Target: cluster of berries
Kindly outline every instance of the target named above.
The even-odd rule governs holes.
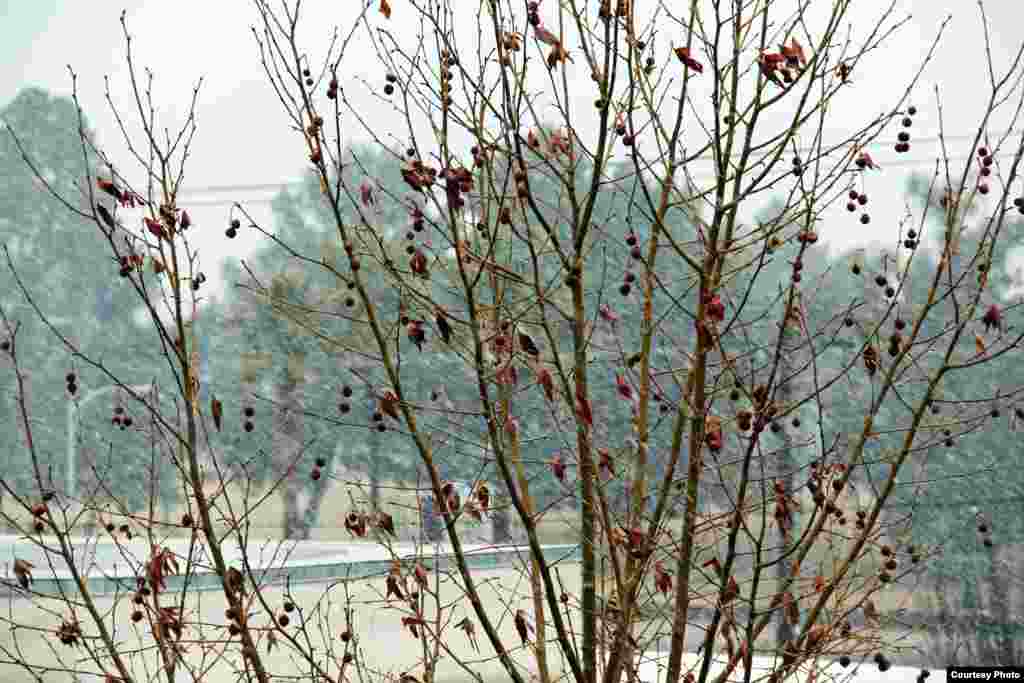
[[[123,524],[118,527],[112,522],[107,522],[105,526],[107,533],[113,534],[117,531],[119,531],[126,536],[127,540],[132,540],[131,528],[128,523]]]
[[[397,77],[393,74],[389,73],[385,76],[386,83],[383,89],[385,95],[389,96],[393,94],[395,89],[394,83],[398,82],[397,81]]]
[[[918,236],[916,230],[912,229],[909,229],[903,242],[903,246],[908,249],[912,250],[916,248],[919,244]]]
[[[451,106],[452,100],[450,94],[453,75],[451,69],[458,64],[457,58],[446,50],[442,50],[441,57],[441,93],[442,107],[446,108]]]
[[[642,258],[642,252],[639,246],[637,237],[631,229],[625,239],[626,245],[630,247],[630,255],[634,260],[638,260]],[[621,295],[626,296],[630,295],[632,282],[635,282],[636,276],[632,271],[628,270],[624,273],[623,283],[619,289]]]
[[[69,372],[66,376],[66,387],[69,394],[73,396],[77,393],[77,378],[75,372]],[[7,343],[5,339],[5,345]],[[3,350],[7,350],[6,348]]]
[[[984,179],[991,174],[991,167],[995,161],[986,147],[980,147],[977,151],[979,162],[981,166],[978,171],[979,175],[977,190],[980,194],[985,195],[989,193],[990,187]]]
[[[896,292],[895,288],[890,284],[888,282],[886,278],[883,274],[878,274],[875,279],[876,285],[883,289],[886,297],[891,299],[895,296]]]
[[[616,117],[615,130],[616,135],[622,138],[623,145],[627,147],[633,146],[635,139],[633,135],[627,134],[627,128],[624,113],[620,112]]]
[[[137,582],[137,590],[132,601],[135,606],[131,615],[131,619],[134,623],[138,623],[142,621],[144,617],[143,611],[139,608],[144,604],[146,599],[151,593],[151,589],[146,585],[144,580],[140,578]]]
[[[313,469],[311,471],[311,477],[314,481],[318,481],[321,477],[321,470],[326,467],[327,463],[323,457],[318,457],[315,461]],[[282,624],[283,626],[287,624]]]
[[[852,189],[848,191],[848,198],[849,200],[846,206],[848,212],[855,212],[858,210],[858,206],[865,206],[868,202],[868,196],[864,193],[858,193],[856,190]],[[870,217],[866,210],[860,217],[860,222],[866,226],[870,221]]]
[[[199,272],[192,281],[191,286],[194,291],[198,291],[200,287],[206,280],[205,274]]]
[[[240,228],[240,220],[236,218],[230,220],[229,226],[225,232],[226,237],[230,239],[234,239],[237,235],[237,233]]]
[[[898,567],[898,563],[891,547],[884,544],[881,548],[881,554],[886,560],[879,574],[879,580],[883,583],[889,583],[892,579],[890,572],[895,571]]]
[[[243,422],[243,427],[246,432],[252,432],[254,428],[254,424],[251,419],[254,415],[254,408],[250,406],[246,406],[243,410],[243,414],[247,419]]]
[[[910,151],[910,133],[907,131],[900,131],[897,137],[898,141],[895,145],[894,148],[897,153],[906,153]],[[916,107],[910,106],[907,111],[907,115],[902,119],[901,124],[904,128],[910,128],[914,122],[911,117],[916,114]]]
[[[112,417],[111,422],[113,425],[118,427],[123,431],[132,425],[132,419],[129,415],[125,414],[125,409],[119,405],[114,408],[114,413]]]

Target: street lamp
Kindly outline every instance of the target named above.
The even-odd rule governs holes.
[[[65,494],[69,500],[74,497],[76,480],[75,476],[76,470],[76,455],[75,442],[79,407],[91,402],[93,399],[118,389],[120,385],[111,385],[98,388],[88,393],[79,401],[69,401],[67,412],[67,427],[68,439],[67,443],[66,480]],[[155,395],[156,384],[149,384],[145,385],[131,385],[126,388],[135,393],[140,393],[144,391],[152,391]]]

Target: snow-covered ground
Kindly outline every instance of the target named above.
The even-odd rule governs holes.
[[[247,550],[249,565],[255,569],[283,566],[296,567],[382,561],[393,559],[388,549],[376,543],[353,543],[339,542],[262,540],[250,539]],[[134,575],[134,569],[149,558],[150,550],[144,536],[136,536],[132,541],[116,541],[106,534],[73,543],[77,566],[85,576],[121,577]],[[40,547],[14,536],[0,536],[0,570],[7,576],[15,556],[35,564],[39,578],[68,579],[71,573],[56,564],[52,569]],[[192,556],[200,573],[212,563],[200,543],[192,550],[188,539],[174,538],[163,544],[181,558]],[[426,557],[451,554],[451,547],[447,544],[417,546],[412,543],[401,542],[392,544],[391,549],[399,558],[414,557],[418,550]],[[515,551],[515,547],[478,544],[464,544],[463,549],[467,556]],[[227,564],[238,564],[243,553],[236,543],[224,543],[223,550]],[[49,547],[58,547],[56,539],[43,539]],[[522,546],[518,551],[525,556],[528,549]],[[561,546],[549,546],[557,554]]]
[[[892,666],[883,674],[870,658],[862,662],[855,660],[845,669],[837,661],[822,658],[817,661],[817,683],[834,682],[839,683],[914,683],[920,671],[919,668]],[[647,661],[642,662],[638,670],[638,677],[642,683],[664,683],[668,658],[668,652],[647,654]],[[751,681],[765,680],[765,676],[772,671],[773,659],[766,657],[754,657]],[[683,675],[693,667],[696,676],[703,657],[693,653],[685,653],[683,659]],[[708,680],[712,681],[727,667],[725,656],[713,660]],[[809,665],[786,679],[786,683],[808,683]],[[944,670],[933,670],[926,683],[945,683],[946,678]],[[740,683],[745,680],[745,669],[741,666],[735,669],[727,680]]]

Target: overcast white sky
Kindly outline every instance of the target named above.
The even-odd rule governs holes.
[[[180,201],[204,231],[200,244],[211,286],[220,286],[219,268],[209,261],[247,255],[257,244],[256,238],[223,239],[230,201],[245,201],[253,214],[270,226],[269,198],[277,184],[300,177],[306,161],[301,139],[289,130],[279,102],[263,75],[250,26],[259,22],[253,4],[245,0],[90,0],[0,0],[0,108],[12,99],[23,86],[40,86],[59,94],[70,94],[69,62],[79,75],[79,96],[102,145],[115,160],[127,161],[126,151],[104,98],[104,75],[110,76],[115,102],[128,111],[131,104],[124,45],[118,16],[126,8],[138,61],[156,74],[155,96],[174,125],[184,115],[195,79],[205,77],[198,112],[199,128]],[[938,55],[915,90],[913,100],[919,111],[912,131],[916,141],[911,153],[900,158],[890,150],[897,128],[873,154],[886,170],[871,177],[869,188],[875,215],[899,216],[902,212],[905,177],[911,168],[930,172],[939,149],[934,140],[939,128],[933,88],[939,86],[950,149],[954,158],[970,154],[969,141],[958,136],[972,135],[987,98],[987,74],[979,13],[975,0],[902,0],[894,16],[912,15],[909,23],[859,67],[855,83],[833,109],[829,129],[838,132],[872,118],[895,102],[924,56],[946,13],[953,15]],[[358,0],[306,0],[300,40],[316,60],[322,59],[334,26],[349,24],[362,3]],[[355,50],[341,68],[350,80],[342,85],[372,120],[399,123],[397,116],[359,81],[380,85],[383,70],[373,57]],[[992,53],[997,69],[1005,69],[1023,39],[1018,2],[990,0],[984,3],[992,25]],[[843,212],[822,231],[825,240],[845,248],[870,240],[894,240],[894,220],[876,220],[866,229]],[[396,11],[390,27],[401,30],[401,20],[412,17],[404,0],[390,0]],[[886,5],[876,0],[857,1],[857,16],[872,17]],[[580,59],[568,67],[584,89],[591,82]],[[580,104],[592,109],[593,93],[580,90]],[[466,8],[475,10],[478,0],[465,0]],[[1005,130],[996,123],[989,130],[994,134]],[[371,21],[383,21],[374,11]]]

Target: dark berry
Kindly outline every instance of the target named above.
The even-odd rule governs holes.
[[[381,422],[383,419],[383,414],[378,411],[373,413],[371,417],[372,421],[377,422]]]
[[[993,158],[990,156],[986,156],[982,159],[982,163],[984,167],[988,167],[992,165],[993,163]]]
[[[76,376],[74,372],[69,372],[66,376],[66,381],[69,385],[76,382]]]
[[[311,472],[311,478],[315,481],[319,480],[321,477],[321,473],[320,469],[316,468],[313,468]]]
[[[389,83],[394,83],[397,81],[397,77],[393,74],[387,74],[386,77],[386,81]]]
[[[378,423],[377,426],[377,431],[382,433],[386,431],[386,425],[382,423]]]
[[[292,613],[295,609],[295,605],[291,601],[287,601],[283,603],[283,608],[286,613]]]
[[[977,151],[979,157],[986,157],[990,154],[989,153],[986,147],[980,147]]]
[[[856,190],[851,189],[848,193],[848,196],[850,200],[856,201],[860,195]]]
[[[894,287],[890,286],[886,288],[885,293],[886,297],[891,298],[895,295],[895,291]]]
[[[642,254],[641,250],[639,246],[632,248],[630,254],[633,259],[638,260],[642,258]]]
[[[865,213],[860,216],[860,223],[866,225],[870,222],[870,217],[869,215]]]
[[[988,194],[989,190],[989,186],[985,183],[979,183],[978,188],[978,192],[983,195],[984,195]]]
[[[878,274],[875,279],[876,284],[880,287],[885,287],[887,284],[886,278],[882,274]]]
[[[326,467],[326,461],[323,457],[315,459],[315,464],[318,468],[322,468]]]
[[[182,516],[181,522],[181,526],[186,527],[191,527],[193,524],[193,520],[190,515],[186,514]]]
[[[952,438],[949,438],[944,441],[946,447],[951,447],[955,444]]]
[[[347,297],[345,303],[347,307],[353,307],[355,304],[355,299],[352,297]]]
[[[254,408],[250,406],[246,406],[243,411],[243,413],[245,417],[250,418],[254,416]]]
[[[857,209],[857,205],[852,201],[847,203],[846,208],[849,212],[855,212]]]
[[[730,393],[730,400],[734,401],[739,400],[740,396],[740,392],[736,389],[733,389]]]
[[[343,402],[339,404],[339,411],[343,414],[347,414],[350,410],[350,405],[347,403]]]
[[[910,106],[907,111],[907,113],[911,116],[912,116],[916,115],[917,111],[916,107],[914,106]]]
[[[979,172],[980,176],[985,177],[986,177],[990,176],[991,172],[991,168],[987,167],[982,167]]]
[[[867,204],[868,202],[868,198],[866,194],[860,194],[857,199],[858,204],[862,206]]]
[[[901,142],[909,142],[910,138],[910,134],[904,131],[901,131],[898,135],[898,140]]]
[[[250,421],[246,420],[244,423],[243,427],[246,432],[252,432],[254,428],[254,424]]]
[[[801,422],[799,418],[794,417],[792,421],[792,425],[794,428],[798,428],[801,426]]]
[[[230,239],[234,239],[237,235],[237,229],[233,227],[229,227],[225,232],[226,237]]]
[[[845,326],[850,327],[854,326],[854,319],[851,317],[847,317],[844,321]]]
[[[840,666],[844,668],[848,667],[851,663],[851,659],[848,655],[844,655],[839,658],[839,662]]]
[[[620,286],[619,291],[622,296],[626,296],[630,294],[631,288],[629,284],[624,283]]]
[[[132,621],[136,623],[141,622],[144,617],[142,610],[134,610],[131,616]]]
[[[851,268],[851,272],[855,275],[859,275],[861,272],[861,267],[857,264],[853,264]]]
[[[344,386],[342,389],[342,395],[347,398],[352,396],[353,395],[353,391],[351,387],[349,386]]]
[[[305,78],[305,83],[307,87],[311,87],[315,84],[312,78]]]
[[[394,92],[394,86],[389,83],[384,86],[384,93],[389,96],[393,94]]]
[[[905,127],[909,128],[912,124],[912,119],[908,117],[904,117],[902,120],[902,124],[904,128]]]

